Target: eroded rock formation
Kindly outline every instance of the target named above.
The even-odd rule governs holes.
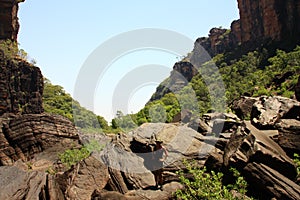
[[[72,123],[67,119],[60,116],[51,115],[47,114],[30,114],[26,115],[8,115],[5,117],[0,118],[0,165],[11,165],[19,159],[26,161],[32,159],[34,155],[47,149],[59,143],[66,147],[65,148],[73,146],[77,143],[78,145],[78,132]]]
[[[9,39],[13,41],[17,41],[17,37],[19,29],[19,25],[18,18],[17,13],[18,15],[18,7],[19,9],[18,3],[21,1],[17,0],[0,0],[0,40],[7,39]]]

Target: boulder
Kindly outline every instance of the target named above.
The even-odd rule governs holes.
[[[56,182],[51,175],[48,175],[44,173],[36,171],[26,171],[22,170],[15,166],[2,166],[0,169],[0,188],[1,192],[0,195],[0,199],[8,199],[12,200],[27,199],[25,200],[38,199],[61,200],[65,199],[61,190]]]
[[[236,100],[234,101],[232,106],[231,107],[235,114],[241,119],[249,120],[250,118],[253,105],[258,99],[258,98],[242,96],[239,100]]]
[[[115,191],[99,191],[95,190],[92,195],[91,200],[128,200],[132,198],[127,198],[125,195]],[[136,200],[138,200],[137,197]]]
[[[212,132],[212,128],[202,119],[196,119],[192,120],[188,125],[188,127],[189,127],[195,130],[203,135],[206,135]]]
[[[300,121],[295,119],[282,119],[276,124],[276,128],[279,130],[278,143],[288,154],[291,157],[293,157],[293,154],[296,153],[300,155]]]
[[[171,199],[171,195],[164,191],[158,190],[143,190],[139,189],[141,190],[135,190],[128,192],[125,196],[133,198],[131,197],[134,197],[139,199],[162,200],[167,200]]]
[[[299,118],[300,112],[300,103],[297,101],[288,98],[277,96],[271,97],[263,96],[259,98],[259,100],[254,103],[251,114],[251,119],[253,124],[257,127],[261,129],[274,129],[275,124],[281,119],[283,118],[294,119]]]
[[[109,179],[109,175],[107,167],[102,163],[98,160],[92,156],[91,156],[76,164],[72,166],[70,170],[67,171],[61,175],[58,174],[57,179],[58,182],[67,199],[76,199],[81,200],[90,199],[93,193],[96,189],[100,190],[105,187]]]
[[[219,135],[220,133],[231,132],[235,129],[240,125],[240,120],[235,114],[231,113],[219,113],[215,112],[217,113],[208,113],[203,115],[203,118],[206,124],[208,124],[211,129],[211,131],[210,133],[215,135]]]
[[[130,145],[130,141],[125,137],[122,139],[116,139],[111,142],[107,144],[103,151],[99,155],[94,154],[99,160],[109,167],[109,171],[112,179],[110,181],[112,182],[113,188],[117,188],[120,193],[126,193],[130,189],[135,189],[144,188],[155,185],[154,177],[150,170],[144,166],[144,160],[139,155],[134,153],[128,148]],[[123,143],[127,148],[123,146]]]

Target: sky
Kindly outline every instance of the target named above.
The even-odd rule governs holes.
[[[79,102],[85,107],[97,114],[103,116],[109,121],[113,118],[116,110],[120,110],[124,113],[134,113],[141,109],[150,98],[158,84],[168,76],[174,64],[183,53],[177,54],[171,51],[167,51],[157,48],[130,49],[131,51],[119,55],[109,63],[98,78],[97,83],[92,90],[92,104],[80,100],[80,96],[74,95],[80,74],[91,54],[111,41],[116,41],[117,36],[123,36],[130,32],[136,33],[140,29],[150,29],[171,31],[186,37],[193,41],[200,37],[208,35],[210,28],[219,27],[229,28],[232,21],[239,18],[237,1],[209,0],[188,0],[184,1],[174,0],[155,0],[149,1],[135,0],[119,1],[113,0],[109,1],[49,0],[27,0],[20,4],[19,15],[20,28],[18,39],[21,48],[29,54],[29,59],[34,58],[45,77],[49,79],[53,84],[63,86],[66,92],[79,98]],[[125,90],[120,85],[124,84],[124,80],[131,80],[135,79],[133,75],[150,77],[148,81],[141,82],[125,95],[124,99],[118,94],[119,90]],[[154,70],[145,75],[137,70],[147,67]],[[100,62],[108,56],[105,52],[98,56]],[[143,36],[138,36],[137,40],[143,37],[152,37],[149,31]],[[118,48],[118,44],[108,47],[112,51]],[[113,102],[121,102],[127,105],[123,108],[120,104]],[[130,46],[131,40],[128,40],[125,46]]]

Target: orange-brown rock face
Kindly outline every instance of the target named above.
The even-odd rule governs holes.
[[[232,22],[230,30],[226,31],[222,29],[213,28],[207,38],[202,37],[197,40],[208,52],[211,56],[228,51],[232,51],[235,48],[241,45],[243,51],[245,52],[250,51],[265,44],[270,44],[277,43],[277,46],[281,48],[294,48],[295,45],[300,43],[300,0],[254,0],[238,0],[238,6],[240,15],[240,19]]]
[[[266,40],[281,41],[292,39],[299,40],[298,38],[300,31],[300,0],[288,0],[284,1],[280,0],[262,0],[258,1],[246,0],[238,0],[238,4],[240,15],[240,23],[241,29],[242,43],[261,42]]]
[[[10,39],[14,41],[16,41],[19,28],[18,18],[17,13],[18,15],[18,0],[0,0],[0,40],[5,39]]]

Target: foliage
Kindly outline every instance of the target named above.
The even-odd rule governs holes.
[[[109,126],[103,117],[98,116],[84,108],[77,102],[72,99],[70,95],[65,93],[62,87],[53,85],[47,80],[45,80],[44,98],[44,105],[45,111],[62,115],[75,122],[77,126],[88,131],[99,132],[102,128],[103,132],[112,132],[116,133],[122,131],[127,132],[144,123],[151,122],[155,123],[160,122],[172,122],[174,117],[179,113],[185,109],[190,110],[194,117],[198,117],[207,112],[212,110],[222,112],[226,112],[234,100],[238,99],[243,95],[251,96],[272,95],[279,95],[291,98],[294,94],[294,90],[300,71],[300,48],[299,46],[289,53],[278,49],[274,55],[265,49],[258,51],[249,52],[238,59],[233,60],[229,60],[230,54],[220,54],[215,56],[212,60],[203,64],[198,68],[199,72],[179,93],[168,93],[161,98],[157,100],[149,102],[138,113],[125,115],[121,112],[116,112],[116,117],[111,122],[111,126]],[[167,91],[168,88],[163,87],[171,80],[167,78],[162,84],[158,86],[160,91]],[[216,72],[214,65],[220,70]],[[224,83],[224,87],[220,87],[220,83]],[[73,113],[76,118],[74,120]]]
[[[121,111],[117,111],[116,116],[117,117],[112,120],[112,127],[115,129],[119,129],[125,132],[131,131],[132,130],[137,127],[136,123],[133,121],[131,115],[124,115]]]
[[[59,154],[59,158],[64,165],[68,168],[69,168],[73,165],[86,158],[90,155],[90,153],[86,147],[82,147],[81,149],[69,149],[64,152],[65,153]]]
[[[1,40],[0,43],[0,51],[2,51],[4,58],[8,59],[12,59],[16,58],[16,57],[18,53],[18,45],[17,43],[12,41],[8,39],[6,40]]]
[[[59,158],[66,167],[69,168],[73,165],[88,157],[92,152],[99,152],[104,148],[95,140],[91,140],[89,143],[85,144],[82,148],[78,149],[68,149],[64,152],[58,155],[59,157]]]
[[[175,115],[184,109],[192,111],[194,116],[198,116],[211,110],[225,112],[229,109],[228,105],[230,106],[234,100],[238,99],[243,95],[249,96],[274,95],[279,95],[290,98],[294,97],[294,88],[297,82],[298,77],[300,73],[300,48],[299,46],[289,53],[278,49],[273,55],[265,49],[248,53],[235,60],[230,60],[227,54],[218,54],[212,60],[202,64],[199,70],[199,74],[193,77],[189,84],[185,87],[177,94],[169,93],[159,99],[148,103],[145,107],[132,117],[137,125],[147,122],[171,122]],[[167,89],[163,87],[169,79],[167,79],[158,87],[161,92]],[[193,91],[195,95],[197,104],[190,98]],[[213,65],[217,65],[219,72],[215,72]],[[224,83],[225,91],[220,87],[219,83]],[[148,111],[160,111],[153,113]]]
[[[23,49],[19,49],[18,44],[18,43],[13,41],[9,39],[5,40],[1,40],[0,43],[0,52],[3,53],[3,57],[10,60],[13,60],[17,58],[24,60],[27,60],[28,58],[28,53]]]
[[[300,156],[299,155],[295,153],[294,155],[294,159],[293,160],[296,166],[297,170],[297,175],[299,178],[300,174]]]
[[[62,87],[58,85],[53,85],[48,79],[44,79],[43,105],[45,112],[61,115],[69,119],[74,122],[77,127],[88,130],[89,129],[97,129],[100,133],[109,128],[107,121],[103,117],[95,115],[92,111],[90,111],[83,107],[76,101],[72,98],[70,94],[66,93]]]
[[[184,189],[176,191],[175,195],[177,199],[187,200],[192,199],[239,199],[231,193],[231,190],[235,190],[240,193],[243,199],[245,196],[247,184],[243,177],[241,177],[239,172],[235,169],[231,169],[236,180],[235,184],[231,185],[223,185],[222,182],[223,174],[220,172],[216,172],[212,171],[208,172],[205,167],[201,168],[189,163],[188,164],[185,160],[184,164],[186,165],[188,174],[192,175],[192,179],[189,179],[184,176],[184,172],[182,170],[177,173],[180,175],[180,182],[184,185]]]

